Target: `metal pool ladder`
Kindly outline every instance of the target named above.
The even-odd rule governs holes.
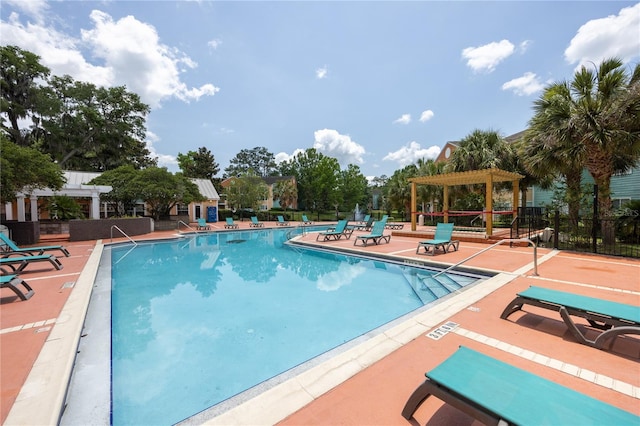
[[[518,238],[514,239],[507,239],[501,240],[482,250],[439,272],[432,277],[434,278],[445,273],[452,269],[481,254],[501,244],[506,243],[523,242],[527,242],[533,246],[533,255],[534,271],[533,276],[538,276],[537,265],[537,247],[535,243],[531,239],[527,238]]]

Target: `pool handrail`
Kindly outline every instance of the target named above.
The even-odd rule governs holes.
[[[117,230],[131,242],[135,245],[133,246],[137,246],[137,243],[130,237],[121,229],[116,225],[112,225],[110,231],[111,242],[113,242],[113,230],[114,228]]]
[[[471,259],[501,244],[506,243],[523,242],[527,242],[533,246],[533,255],[534,271],[532,276],[538,276],[537,265],[537,247],[535,243],[531,239],[527,238],[518,238],[514,239],[511,238],[507,239],[500,240],[486,248],[478,252],[447,268],[439,272],[432,277],[434,278],[449,271]]]
[[[181,223],[182,224],[188,228],[192,231],[198,233],[201,231],[196,230],[193,228],[188,224],[181,220],[179,220],[178,223],[178,231]]]

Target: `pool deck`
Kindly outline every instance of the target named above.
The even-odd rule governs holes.
[[[558,315],[550,311],[528,306],[504,320],[500,319],[501,312],[517,293],[532,285],[557,289],[629,304],[640,307],[640,261],[537,248],[538,276],[533,275],[533,247],[507,245],[493,248],[466,262],[466,266],[499,273],[495,277],[442,301],[430,309],[391,327],[370,339],[274,387],[215,418],[194,416],[188,423],[227,424],[336,425],[481,424],[435,398],[430,398],[417,410],[412,421],[405,420],[400,413],[409,395],[424,379],[424,374],[452,354],[458,346],[464,345],[591,396],[640,416],[640,337],[620,336],[604,351],[577,343]],[[0,380],[1,386],[0,421],[5,425],[57,423],[80,334],[85,312],[102,243],[107,241],[68,242],[68,236],[42,236],[41,245],[62,244],[71,252],[71,257],[59,257],[64,267],[60,272],[43,263],[31,265],[20,275],[36,292],[30,300],[22,301],[6,288],[0,295]],[[316,242],[313,232],[295,239],[297,243],[392,257],[403,262],[435,262],[446,267],[486,249],[489,244],[462,240],[458,251],[430,256],[415,253],[418,238],[409,236],[407,224],[404,231],[392,231],[391,243],[364,247],[353,247],[354,237],[366,232],[355,232],[350,240]],[[135,240],[173,237],[177,232],[165,231],[134,237]],[[445,330],[437,340],[427,335],[446,323],[455,323],[455,328]],[[241,229],[249,228],[248,222],[237,222]],[[223,224],[211,224],[214,229],[223,230]],[[99,417],[94,424],[105,424]]]

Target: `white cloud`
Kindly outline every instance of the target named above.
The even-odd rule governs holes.
[[[278,164],[289,160],[295,157],[300,153],[304,152],[304,150],[299,148],[296,148],[291,155],[288,154],[284,152],[282,152],[275,154],[275,162]]]
[[[538,92],[544,89],[544,85],[543,84],[535,73],[526,72],[523,76],[513,79],[507,82],[502,85],[502,90],[512,90],[516,95],[523,96],[527,96]]]
[[[222,44],[222,41],[219,39],[214,39],[207,42],[207,44],[208,46],[215,50]]]
[[[3,0],[3,4],[4,3],[13,7],[19,9],[36,20],[36,22],[40,24],[44,21],[45,15],[49,8],[49,6],[45,0]]]
[[[565,59],[569,64],[577,63],[577,67],[592,62],[596,64],[600,63],[603,59],[611,57],[620,57],[625,63],[640,55],[640,2],[633,6],[621,9],[618,15],[611,15],[605,18],[597,19],[589,21],[580,27],[564,53]]]
[[[326,78],[328,73],[328,69],[326,65],[325,66],[320,68],[316,69],[315,73],[317,79],[322,79]]]
[[[107,13],[95,10],[89,15],[95,26],[92,30],[82,30],[82,40],[93,48],[93,55],[104,60],[107,66],[114,71],[117,84],[125,84],[133,91],[139,94],[144,102],[156,107],[166,98],[175,97],[186,102],[207,95],[214,95],[219,89],[211,84],[206,84],[198,88],[189,88],[181,81],[179,66],[193,68],[197,65],[186,55],[175,49],[160,43],[155,27],[137,20],[134,16],[127,16],[115,22]]]
[[[361,164],[364,162],[362,157],[365,153],[365,148],[354,141],[347,135],[342,135],[335,130],[328,129],[314,131],[315,141],[313,147],[325,155],[336,158],[341,166],[346,166],[349,164]]]
[[[496,66],[505,59],[514,53],[515,47],[511,42],[505,39],[498,42],[494,42],[478,47],[469,47],[462,50],[462,55],[467,61],[467,65],[475,72],[490,72],[494,71]]]
[[[434,159],[439,155],[441,148],[437,146],[432,146],[428,148],[422,148],[419,143],[413,141],[394,152],[389,152],[383,159],[383,160],[396,162],[400,167],[415,163],[420,159],[424,158],[427,159]]]
[[[150,151],[150,156],[158,160],[158,167],[166,167],[169,169],[175,168],[178,164],[177,159],[175,156],[157,153],[155,148],[153,144],[161,139],[154,133],[148,130],[147,131],[145,140],[147,149]]]
[[[40,62],[51,70],[51,74],[61,76],[67,74],[80,81],[86,81],[101,86],[113,86],[114,72],[108,68],[91,64],[86,61],[80,52],[79,41],[57,31],[53,28],[31,23],[23,24],[20,16],[16,13],[12,13],[7,22],[0,20],[0,33],[2,37],[2,43],[8,45],[14,45],[40,56]]]
[[[522,42],[521,42],[519,46],[519,52],[520,54],[524,54],[527,51],[531,44],[531,42],[530,40],[526,40]]]
[[[124,85],[130,90],[140,95],[141,99],[153,108],[159,106],[164,99],[176,98],[186,102],[215,94],[219,89],[209,82],[199,87],[190,88],[182,81],[180,74],[197,66],[193,60],[179,50],[160,43],[159,37],[154,27],[138,20],[132,16],[126,16],[115,22],[107,13],[95,10],[89,14],[94,28],[81,31],[81,39],[59,32],[51,25],[58,19],[50,17],[45,20],[47,24],[26,22],[16,12],[12,13],[7,21],[0,22],[0,32],[3,44],[17,45],[40,56],[42,64],[50,68],[53,75],[71,75],[74,79],[108,87],[119,85]],[[47,7],[36,0],[30,8],[32,13],[42,13]],[[87,57],[101,59],[101,65],[88,62],[80,49],[88,50]],[[11,3],[18,6],[29,2],[20,2]]]
[[[327,292],[335,291],[343,286],[351,284],[357,277],[365,273],[366,269],[364,266],[356,265],[347,265],[343,263],[339,267],[337,271],[333,271],[319,277],[316,285],[319,290]]]
[[[429,120],[434,117],[434,112],[431,110],[426,110],[421,113],[420,120],[421,122],[425,122]]]
[[[393,120],[394,125],[395,123],[402,124],[409,124],[411,121],[411,115],[409,114],[403,114],[402,116],[394,121]]]

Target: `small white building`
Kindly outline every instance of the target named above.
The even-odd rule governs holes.
[[[16,220],[19,222],[26,222],[28,217],[30,221],[38,221],[41,217],[41,212],[47,209],[39,209],[39,204],[46,202],[45,198],[61,195],[88,200],[83,204],[88,207],[87,217],[91,219],[100,219],[100,194],[111,192],[112,186],[92,185],[85,184],[101,174],[100,173],[65,171],[64,176],[66,180],[66,184],[58,192],[47,188],[43,189],[34,189],[28,193],[22,192],[17,194],[16,203],[8,202],[4,205],[5,220]],[[26,210],[27,199],[29,204],[29,211]],[[47,214],[44,218],[49,218]]]
[[[19,222],[32,221],[38,221],[42,219],[50,219],[46,205],[48,197],[59,196],[63,195],[75,198],[82,207],[86,217],[90,219],[96,219],[105,218],[113,215],[113,209],[109,202],[100,202],[100,195],[111,191],[113,187],[104,185],[90,185],[86,183],[102,174],[91,172],[65,171],[64,176],[67,182],[58,192],[50,189],[35,189],[28,193],[18,193],[16,203],[8,202],[4,204],[4,219],[8,221],[15,220]],[[195,222],[199,218],[204,218],[209,222],[218,222],[218,203],[220,198],[212,182],[207,179],[191,179],[197,186],[200,192],[206,199],[200,202],[194,202],[187,205],[178,205],[171,211],[171,216],[187,216],[191,222]],[[132,213],[148,214],[142,201],[139,210]],[[26,205],[30,205],[27,211]]]

